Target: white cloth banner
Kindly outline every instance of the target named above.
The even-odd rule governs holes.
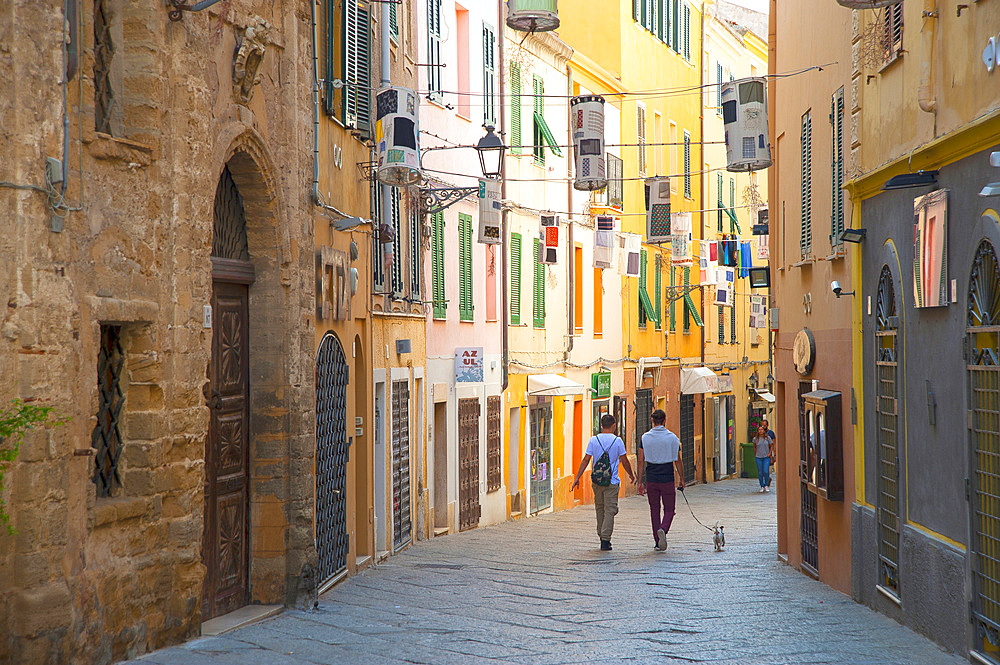
[[[622,258],[619,264],[621,274],[632,277],[638,277],[640,274],[640,264],[641,236],[634,234],[622,234]]]
[[[673,266],[693,266],[692,247],[692,221],[690,211],[671,214],[671,261]]]

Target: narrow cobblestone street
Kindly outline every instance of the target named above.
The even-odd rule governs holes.
[[[940,665],[965,662],[909,630],[782,564],[775,555],[775,494],[757,494],[755,480],[736,480],[688,489],[691,505],[702,521],[725,523],[728,543],[724,553],[713,552],[710,534],[696,523],[680,497],[667,553],[654,552],[646,501],[637,497],[622,499],[611,552],[598,551],[591,506],[418,543],[409,550],[345,582],[323,596],[316,612],[286,611],[277,617],[216,637],[203,638],[132,661],[136,665],[203,665],[228,663],[274,665],[381,663],[430,663],[443,665],[478,662],[540,664],[613,662],[650,663],[816,664],[821,663]]]

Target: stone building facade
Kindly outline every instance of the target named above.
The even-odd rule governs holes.
[[[312,363],[315,273],[310,199],[312,86],[302,73],[311,70],[309,7],[305,1],[232,0],[170,18],[170,3],[117,0],[14,0],[0,8],[0,86],[6,91],[0,104],[0,203],[9,225],[0,238],[0,285],[6,304],[0,324],[0,397],[5,405],[15,397],[53,406],[68,424],[31,433],[8,471],[3,492],[16,534],[0,534],[0,579],[0,663],[106,663],[198,635],[200,621],[246,604],[291,602],[310,585],[315,554],[313,535],[314,368]]]

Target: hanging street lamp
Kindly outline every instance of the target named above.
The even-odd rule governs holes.
[[[482,172],[485,177],[499,178],[502,174],[506,147],[501,138],[494,133],[494,126],[486,125],[486,135],[479,140],[475,148],[478,153]]]

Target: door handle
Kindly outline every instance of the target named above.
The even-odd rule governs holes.
[[[209,407],[213,409],[217,409],[221,408],[221,395],[218,390],[213,389],[210,396],[209,401]]]

